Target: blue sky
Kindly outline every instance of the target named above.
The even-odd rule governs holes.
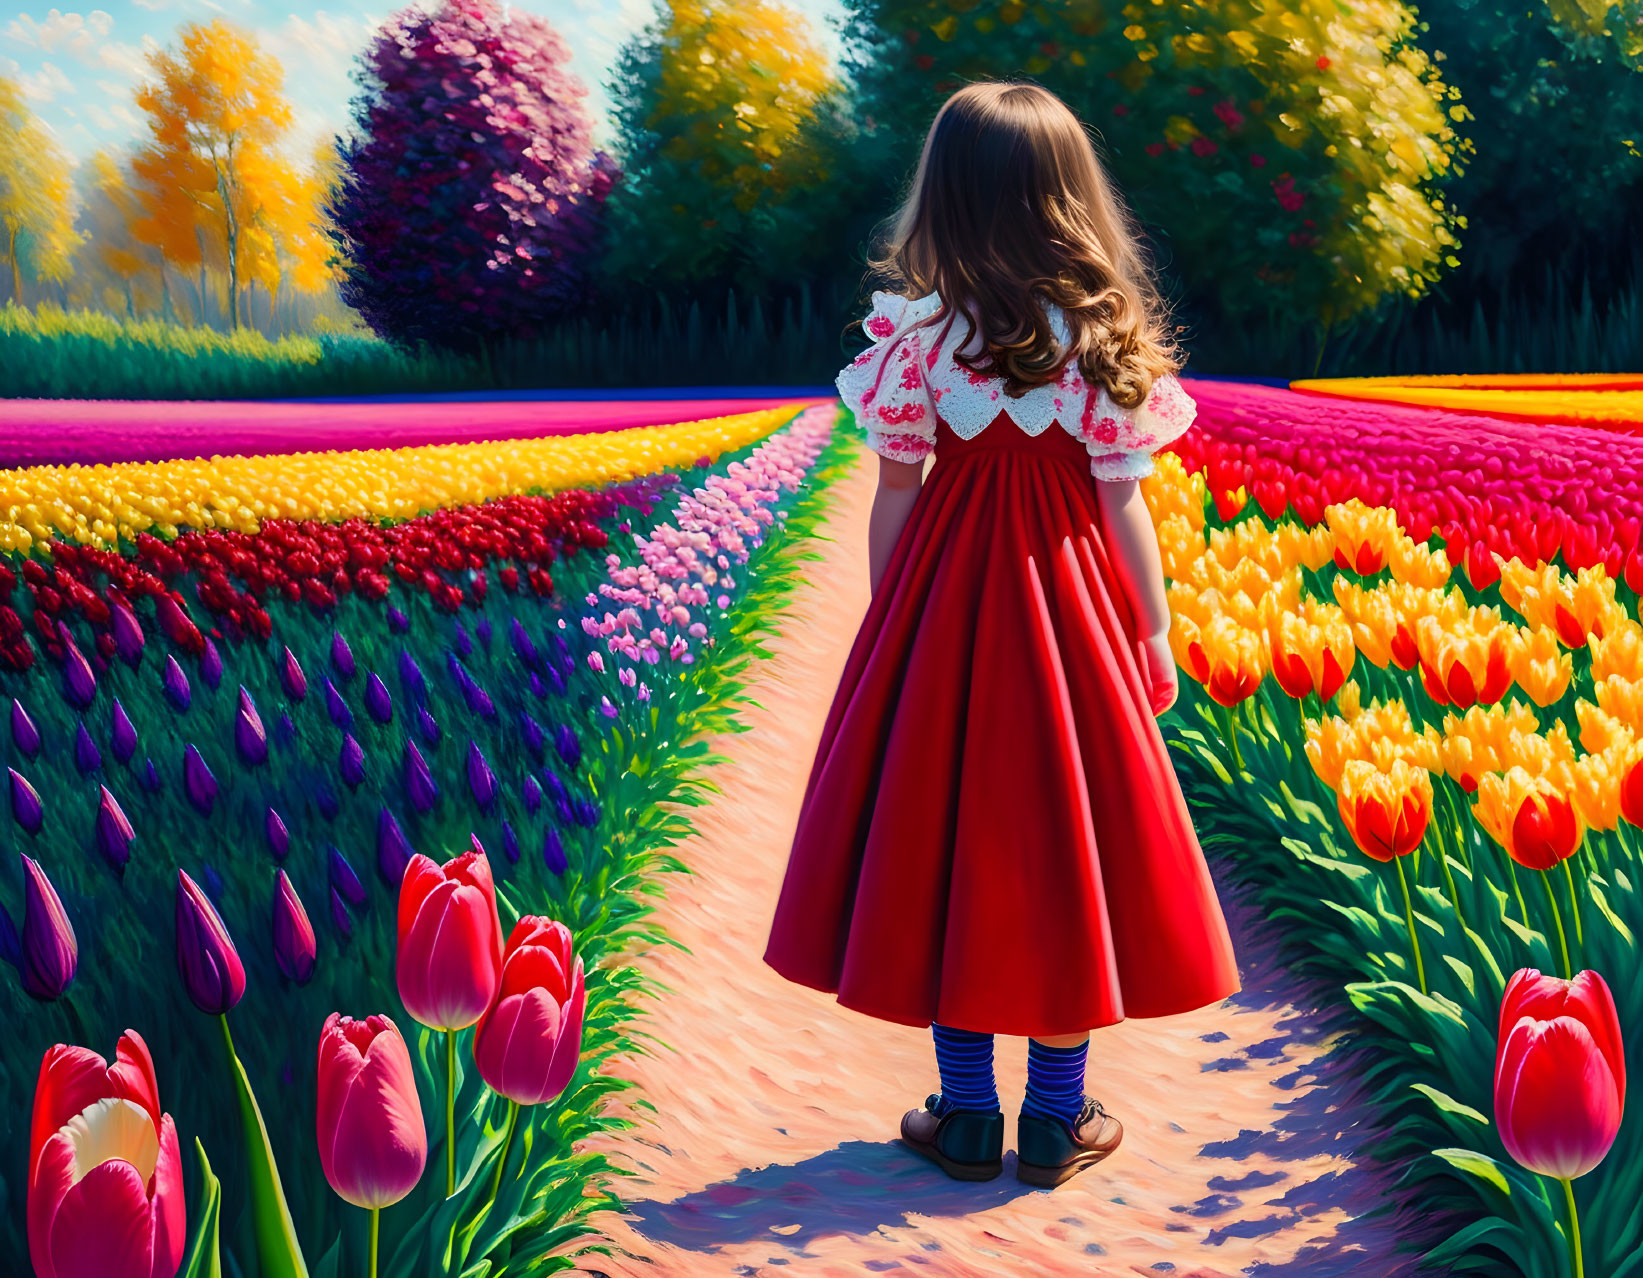
[[[144,128],[131,96],[145,73],[145,50],[170,43],[181,24],[223,17],[255,32],[262,46],[280,59],[286,71],[286,92],[296,115],[291,141],[296,154],[309,154],[311,142],[343,127],[353,87],[348,75],[356,54],[380,23],[402,5],[330,0],[323,7],[297,4],[271,5],[235,0],[104,0],[106,7],[79,9],[33,8],[0,15],[0,74],[19,78],[31,108],[46,122],[71,156],[81,160],[103,145],[119,146],[142,137]],[[616,50],[653,12],[653,0],[530,0],[517,6],[541,12],[559,31],[572,50],[572,67],[587,85],[599,140],[609,141],[603,78]],[[834,20],[843,12],[838,0],[785,0],[809,17],[823,46],[837,57],[838,41]]]

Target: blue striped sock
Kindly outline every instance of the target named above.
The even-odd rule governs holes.
[[[932,1031],[941,1082],[942,1111],[954,1108],[990,1112],[1000,1110],[993,1069],[994,1051],[994,1036],[933,1024]]]
[[[1021,1112],[1072,1122],[1076,1119],[1083,1105],[1086,1064],[1089,1043],[1087,1039],[1076,1047],[1062,1048],[1045,1046],[1036,1040],[1029,1041],[1027,1086]]]

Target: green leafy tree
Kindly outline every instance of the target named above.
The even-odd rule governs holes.
[[[64,281],[71,272],[71,256],[81,237],[73,229],[72,172],[69,160],[48,129],[28,109],[17,81],[0,76],[0,245],[11,272],[11,299],[21,305],[24,300],[23,283],[25,269],[35,280]]]
[[[1330,328],[1366,314],[1391,295],[1419,296],[1452,265],[1462,224],[1440,192],[1465,152],[1454,126],[1468,114],[1416,41],[1415,15],[1401,0],[1186,0],[1170,5],[1079,0],[1025,4],[1015,0],[847,0],[853,71],[873,143],[864,149],[864,179],[881,174],[878,204],[888,205],[911,170],[926,127],[945,96],[968,80],[1025,74],[1061,96],[1098,133],[1108,166],[1135,212],[1161,242],[1162,258],[1220,319],[1245,322],[1267,318]]]
[[[745,291],[766,292],[792,278],[831,268],[826,237],[818,234],[852,198],[836,181],[851,131],[839,85],[804,16],[772,0],[676,0],[660,4],[650,25],[620,55],[612,84],[620,154],[627,180],[609,201],[612,231],[605,269],[612,282],[634,290],[702,291],[727,282]]]

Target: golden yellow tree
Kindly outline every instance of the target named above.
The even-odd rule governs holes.
[[[128,318],[135,318],[137,300],[145,280],[154,270],[153,252],[133,235],[133,226],[143,215],[143,203],[119,159],[107,149],[96,152],[87,163],[86,198],[79,220],[89,238],[89,252],[96,270],[87,286],[100,290],[113,278]]]
[[[229,323],[237,328],[242,283],[278,277],[277,239],[290,176],[278,145],[291,126],[292,112],[282,93],[283,70],[277,59],[259,50],[252,35],[220,19],[182,27],[177,50],[158,50],[149,55],[155,81],[138,90],[136,101],[148,116],[152,139],[137,159],[135,169],[156,194],[146,233],[183,253],[180,260],[197,262],[203,274],[208,256],[219,255],[226,273]],[[198,231],[205,241],[193,256],[182,247],[186,232]]]
[[[17,81],[0,76],[0,234],[11,273],[13,302],[23,304],[23,264],[26,259],[36,279],[60,280],[68,278],[72,252],[81,239],[73,228],[71,166],[49,130],[28,109]]]

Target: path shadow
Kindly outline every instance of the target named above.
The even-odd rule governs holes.
[[[1036,1191],[1015,1181],[1013,1152],[1006,1154],[1003,1174],[991,1182],[963,1183],[935,1173],[928,1161],[897,1142],[849,1141],[801,1162],[740,1172],[734,1177],[672,1201],[636,1201],[627,1205],[638,1232],[649,1240],[703,1253],[756,1238],[773,1239],[801,1254],[806,1244],[817,1237],[838,1234],[868,1235],[885,1226],[901,1225],[910,1214],[936,1218],[968,1216]]]

